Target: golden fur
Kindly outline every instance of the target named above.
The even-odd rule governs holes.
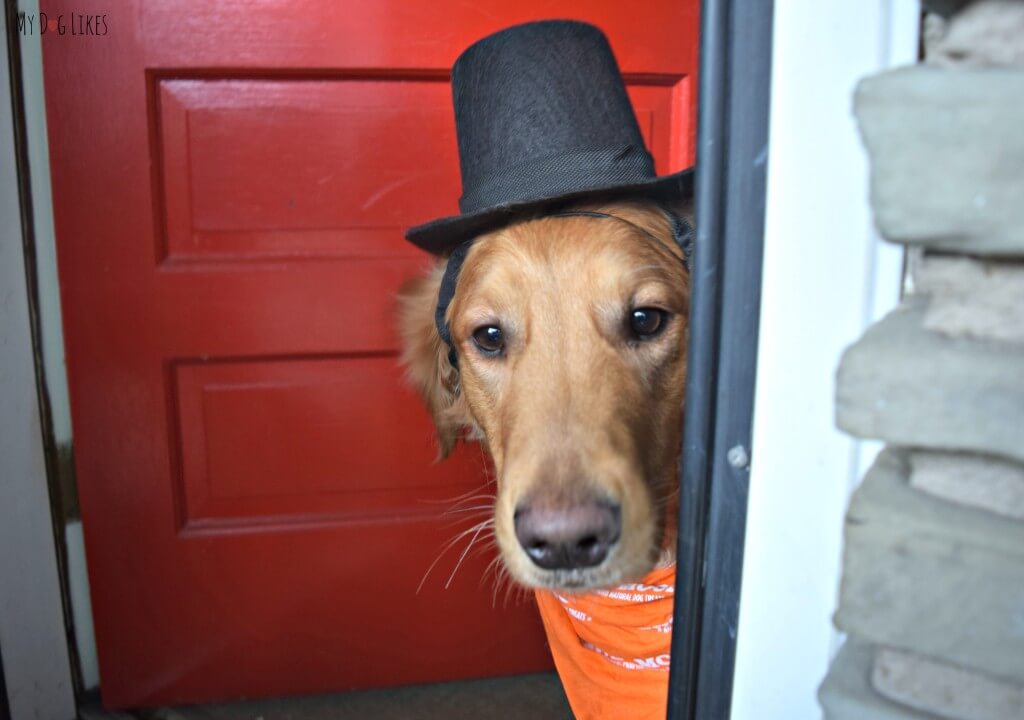
[[[672,554],[678,491],[677,477],[685,383],[689,279],[665,213],[651,203],[639,201],[578,206],[614,215],[647,230],[654,238],[626,222],[594,217],[542,217],[521,222],[478,237],[467,255],[447,317],[458,352],[459,370],[452,368],[433,321],[444,260],[430,274],[407,285],[400,294],[400,326],[409,378],[423,396],[436,424],[442,457],[449,453],[463,432],[482,441],[493,460],[496,474],[495,532],[503,560],[513,577],[527,586],[581,590],[610,586],[641,577]],[[562,503],[596,492],[621,506],[621,537],[602,564],[588,568],[544,570],[533,563],[517,542],[513,525],[515,509],[524,498],[549,498]],[[638,341],[627,332],[630,311],[651,306],[669,312],[666,328],[654,338]],[[473,344],[472,333],[482,325],[501,325],[507,341],[504,357],[487,357]]]

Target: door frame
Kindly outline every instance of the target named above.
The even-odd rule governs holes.
[[[744,369],[727,382],[719,369],[719,388],[727,388],[724,420],[710,393],[697,400],[710,405],[702,444],[687,445],[704,474],[684,467],[684,491],[696,501],[691,536],[681,536],[680,568],[688,557],[702,571],[680,576],[676,630],[670,718],[723,717],[770,719],[820,718],[815,692],[843,638],[830,624],[838,589],[843,514],[850,494],[877,451],[879,443],[855,441],[838,433],[833,424],[834,371],[842,349],[898,303],[903,282],[904,252],[882,241],[875,229],[869,204],[866,160],[850,107],[855,84],[864,76],[918,60],[921,10],[917,3],[885,0],[852,17],[841,5],[796,6],[731,0],[704,0],[702,14],[701,98],[718,101],[699,105],[698,172],[713,179],[702,189],[698,173],[697,230],[722,239],[721,266],[703,268],[721,284],[721,333],[708,343]],[[758,238],[744,247],[757,258],[742,258],[730,243],[728,199],[707,196],[737,174],[751,182],[743,191],[757,193],[755,207],[740,210],[739,224]],[[744,119],[719,134],[717,168],[707,169],[710,118],[717,113]],[[730,275],[759,286],[759,290],[730,287]],[[745,309],[748,320],[738,317],[729,330],[729,310]],[[726,29],[735,13],[742,13],[744,27]],[[752,138],[762,143],[764,155],[750,155]],[[805,411],[793,414],[794,398]]]
[[[844,638],[832,625],[840,579],[843,521],[850,496],[882,443],[855,440],[834,427],[835,372],[842,350],[900,302],[905,251],[878,236],[868,198],[868,164],[852,109],[853,92],[860,79],[895,66],[917,63],[921,14],[919,2],[883,0],[852,12],[838,3],[775,3],[765,242],[759,343],[751,476],[732,711],[737,720],[809,720],[822,718],[816,692]]]
[[[730,716],[750,471],[751,440],[757,354],[768,157],[767,149],[773,18],[773,2],[735,0],[703,0],[701,10],[699,88],[695,209],[696,234],[692,283],[687,391],[680,471],[681,482],[676,594],[667,716],[673,720]]]
[[[6,3],[3,21],[4,51],[0,76],[7,78],[0,94],[0,216],[12,219],[5,226],[0,255],[0,286],[10,291],[0,314],[0,334],[5,338],[4,379],[0,386],[0,456],[4,457],[3,480],[0,484],[0,577],[9,580],[0,584],[0,651],[3,709],[12,720],[72,720],[76,715],[75,687],[59,567],[59,548],[51,506],[46,441],[49,434],[45,398],[38,386],[39,357],[36,351],[38,326],[28,170],[23,101],[21,91],[20,47],[15,3]]]

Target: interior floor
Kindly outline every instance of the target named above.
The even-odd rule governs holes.
[[[529,720],[572,720],[572,715],[557,675],[552,672],[517,676],[342,693],[164,708],[123,712],[112,712],[101,709],[98,698],[89,698],[79,711],[81,720],[352,720],[478,720],[482,718],[496,720],[525,718]]]

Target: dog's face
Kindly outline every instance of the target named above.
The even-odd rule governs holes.
[[[611,586],[645,575],[660,558],[676,505],[676,474],[684,390],[688,277],[665,215],[651,205],[619,204],[598,208],[619,219],[581,216],[539,218],[478,237],[466,258],[447,318],[458,356],[458,371],[450,367],[432,324],[438,274],[406,295],[403,322],[407,362],[437,421],[443,452],[449,450],[462,426],[477,429],[492,456],[498,482],[493,524],[503,560],[513,577],[527,586],[579,590]]]

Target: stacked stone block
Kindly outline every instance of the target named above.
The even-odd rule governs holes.
[[[871,163],[871,199],[878,227],[885,239],[907,245],[911,257],[909,291],[900,307],[869,330],[843,355],[837,377],[837,423],[856,437],[880,439],[888,443],[853,498],[846,518],[843,575],[835,623],[848,637],[821,687],[820,698],[827,720],[946,718],[953,720],[1024,720],[1024,1],[982,0],[974,3],[944,3],[954,14],[946,19],[928,18],[925,63],[865,79],[856,91],[855,110]]]

